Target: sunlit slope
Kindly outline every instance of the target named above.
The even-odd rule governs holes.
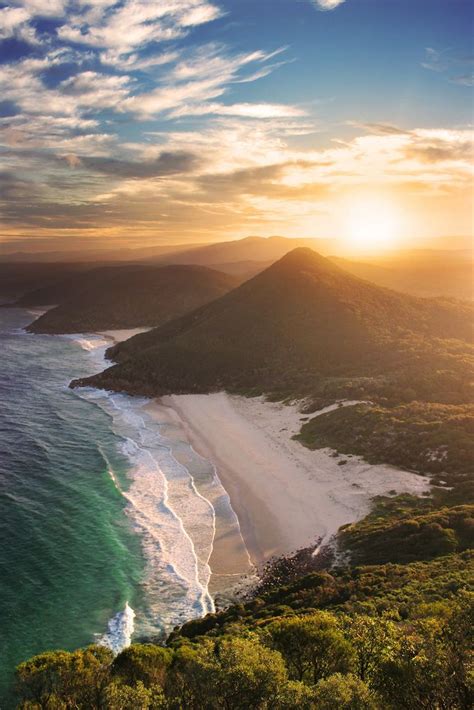
[[[335,263],[351,273],[362,278],[367,279],[379,285],[417,296],[428,297],[437,297],[441,296],[465,300],[474,300],[474,286],[473,281],[474,265],[471,253],[460,251],[449,251],[423,250],[425,251],[395,252],[384,258],[375,257],[369,260],[357,261],[339,258],[334,258]]]
[[[73,281],[67,281],[36,294],[36,302],[48,303],[60,302],[58,306],[46,313],[28,327],[29,331],[37,333],[66,333],[160,325],[215,299],[232,289],[239,282],[233,276],[199,266],[130,266],[116,266],[97,269],[75,277]]]
[[[226,295],[182,318],[119,345],[109,351],[110,357],[120,363],[93,379],[94,383],[107,388],[152,394],[184,392],[206,392],[221,389],[235,390],[286,391],[296,394],[310,394],[320,381],[329,377],[373,377],[399,367],[424,364],[437,370],[448,367],[454,370],[452,389],[459,389],[464,375],[462,360],[467,349],[472,309],[467,305],[415,298],[384,289],[352,276],[312,250],[301,248],[291,252],[263,272]],[[454,353],[451,345],[440,345],[440,339],[448,339],[455,343]]]

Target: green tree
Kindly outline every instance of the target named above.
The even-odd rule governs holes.
[[[205,708],[220,710],[242,710],[261,709],[276,706],[281,689],[287,685],[287,673],[282,656],[277,652],[265,647],[255,636],[244,638],[225,638],[212,642],[206,641],[193,648],[185,647],[178,650],[173,670],[174,676],[170,681],[170,695],[174,694],[174,702],[178,702],[189,710],[201,710]]]
[[[460,599],[450,618],[444,626],[440,635],[440,642],[444,651],[446,667],[445,671],[447,679],[446,690],[454,705],[463,708],[473,708],[474,702],[474,593],[464,593]]]
[[[290,677],[297,680],[317,683],[320,679],[338,672],[344,673],[349,671],[353,664],[354,652],[338,627],[335,617],[326,612],[317,612],[310,615],[284,618],[269,625],[267,632],[267,638],[270,645],[281,653],[287,665]]]
[[[141,680],[147,687],[157,684],[163,687],[165,683],[167,671],[171,663],[172,657],[172,653],[169,649],[153,644],[134,644],[122,651],[115,659],[112,666],[112,672],[126,683],[132,685]]]
[[[401,639],[400,647],[392,657],[382,660],[376,672],[374,679],[374,685],[389,707],[406,710],[431,710],[445,707],[438,702],[444,697],[444,685],[441,670],[442,661],[436,651],[428,641],[426,630],[424,634],[420,628]]]
[[[362,710],[376,710],[380,707],[367,685],[357,677],[351,674],[345,675],[337,673],[319,681],[315,688],[314,695],[315,703],[314,707],[318,710]]]
[[[281,654],[265,647],[255,638],[236,638],[225,640],[217,644],[216,649],[221,670],[219,682],[223,691],[222,696],[225,707],[231,710],[267,707],[277,700],[280,688],[287,682],[287,672]]]
[[[396,626],[393,622],[375,617],[371,617],[361,614],[353,617],[348,617],[345,625],[348,639],[355,652],[355,672],[362,681],[366,681],[371,678],[382,659],[390,657],[398,642],[399,634]]]
[[[199,644],[193,645],[184,644],[175,651],[172,665],[168,674],[165,691],[167,697],[172,701],[172,707],[182,707],[191,710],[198,710],[206,706],[205,703],[213,698],[218,682],[218,668],[214,651],[214,642],[206,638],[202,638]],[[213,707],[212,703],[209,707]]]
[[[293,710],[297,708],[300,710],[314,710],[315,705],[314,692],[313,688],[299,681],[287,681],[280,689],[277,700],[274,707],[280,710]]]
[[[101,646],[90,646],[90,647],[70,653],[64,651],[50,652],[38,655],[18,666],[16,673],[17,690],[23,701],[35,701],[45,708],[61,708],[63,702],[65,708],[91,708],[100,706],[103,691],[109,680],[112,655],[110,650]]]
[[[166,701],[161,687],[157,686],[152,686],[148,689],[140,680],[133,686],[117,682],[112,683],[105,689],[103,702],[101,706],[104,710],[163,710],[166,706]]]
[[[64,701],[59,698],[54,694],[52,694],[40,702],[29,700],[23,701],[18,705],[19,710],[67,710],[68,706]]]
[[[374,684],[390,707],[403,708],[407,710],[431,710],[436,707],[445,710],[458,709],[467,710],[474,705],[473,684],[473,613],[472,604],[463,600],[453,611],[452,617],[448,621],[433,618],[421,620],[414,624],[409,634],[402,638],[397,652],[391,658],[382,661],[374,677]]]

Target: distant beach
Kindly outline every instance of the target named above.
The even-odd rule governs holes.
[[[139,328],[129,329],[107,330],[97,332],[97,334],[111,341],[111,344],[115,344],[124,341],[141,333],[149,331],[151,329],[148,327],[137,327]]]

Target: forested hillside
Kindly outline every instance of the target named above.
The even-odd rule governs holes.
[[[131,328],[142,326],[156,326],[178,317],[221,296],[237,285],[239,281],[233,276],[200,266],[147,266],[129,265],[98,268],[28,294],[20,301],[18,305],[38,305],[59,304],[31,324],[27,330],[36,333],[68,333],[110,329]]]
[[[319,710],[396,710],[469,709],[473,703],[472,656],[474,617],[474,582],[472,553],[464,552],[426,562],[398,565],[391,564],[315,573],[280,588],[271,589],[250,601],[185,625],[171,636],[166,648],[155,644],[135,644],[114,658],[109,650],[98,646],[73,652],[44,653],[17,667],[17,685],[21,708],[106,708],[110,710],[202,709],[223,710],[288,710],[298,707]]]
[[[472,368],[474,363],[472,340],[473,305],[454,301],[416,298],[382,288],[352,276],[309,249],[296,249],[265,271],[219,299],[175,321],[112,347],[107,355],[119,363],[94,378],[74,382],[151,396],[167,394],[217,391],[221,389],[250,395],[265,393],[276,399],[303,398],[309,419],[299,436],[305,445],[316,448],[328,446],[346,454],[357,453],[372,462],[383,462],[432,474],[443,472],[451,476],[464,476],[474,469]],[[361,400],[361,405],[313,417],[312,412],[342,399]]]
[[[163,327],[124,342],[109,350],[108,356],[122,364],[96,377],[93,382],[106,388],[151,394],[214,391],[223,388],[233,390],[280,391],[307,396],[320,391],[323,384],[329,397],[347,390],[353,378],[366,378],[366,390],[375,393],[396,378],[392,389],[413,386],[415,396],[428,386],[453,401],[464,401],[464,383],[470,350],[468,344],[474,310],[469,304],[411,297],[381,288],[352,276],[309,249],[296,249],[263,272],[225,296]],[[449,368],[451,372],[447,383],[443,373]],[[420,382],[418,375],[423,367],[425,375]]]
[[[341,528],[332,547],[314,557],[309,550],[271,563],[256,587],[230,607],[175,629],[168,639],[133,645],[114,658],[107,649],[95,647],[70,653],[45,653],[20,665],[16,674],[21,708],[65,708],[233,710],[288,710],[298,707],[319,710],[469,710],[474,702],[474,557],[474,514],[470,327],[473,309],[455,302],[419,299],[388,291],[349,275],[309,250],[297,250],[261,274],[211,304],[111,349],[109,355],[120,362],[96,378],[75,382],[146,394],[227,390],[249,394],[264,392],[277,399],[303,397],[306,420],[299,437],[304,446],[334,448],[334,455],[356,453],[371,462],[386,462],[422,473],[432,480],[431,494],[420,498],[395,494],[376,499],[367,518]],[[316,409],[348,397],[362,402],[314,416]]]
[[[39,304],[33,300],[24,299],[27,293],[35,292],[40,289],[47,288],[52,288],[55,284],[73,281],[77,275],[89,270],[94,267],[89,263],[78,262],[74,263],[38,263],[34,262],[14,263],[0,263],[0,303],[30,306]]]

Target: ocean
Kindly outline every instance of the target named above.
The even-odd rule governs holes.
[[[186,441],[173,419],[151,412],[148,400],[90,389],[72,390],[67,387],[71,379],[95,373],[104,367],[104,353],[109,342],[100,335],[55,336],[26,334],[23,329],[35,317],[30,311],[0,308],[0,707],[7,708],[12,704],[11,689],[15,665],[35,654],[52,649],[70,650],[95,642],[104,643],[117,652],[132,640],[161,639],[176,625],[215,609],[209,585],[216,528],[234,535],[239,534],[237,518],[210,462],[199,456]]]

